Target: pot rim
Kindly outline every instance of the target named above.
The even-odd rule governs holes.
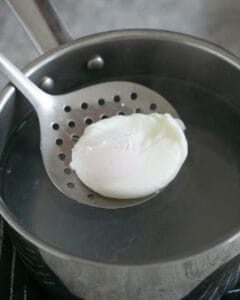
[[[169,31],[154,29],[126,29],[120,30],[108,31],[81,37],[59,47],[49,51],[40,56],[23,68],[24,73],[29,76],[36,72],[39,67],[60,56],[79,47],[80,43],[82,47],[104,41],[120,40],[132,38],[138,39],[165,40],[175,42],[201,49],[220,58],[240,71],[240,59],[235,55],[218,45],[190,35]],[[136,268],[139,267],[151,267],[179,262],[184,263],[185,261],[201,255],[206,254],[211,250],[218,247],[223,244],[226,245],[231,243],[240,237],[240,224],[238,229],[217,241],[213,242],[207,248],[201,249],[197,252],[170,260],[140,264],[121,264],[109,262],[86,259],[61,250],[42,240],[23,228],[8,208],[1,196],[0,197],[0,213],[4,220],[21,236],[38,248],[51,254],[66,259],[73,259],[85,264],[91,264],[95,266],[128,267]],[[10,96],[14,93],[14,88],[10,83],[0,92],[0,114]]]

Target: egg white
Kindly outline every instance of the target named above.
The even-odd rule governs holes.
[[[110,118],[99,121],[87,127],[79,140],[72,149],[72,158],[71,167],[76,173],[82,182],[92,190],[104,196],[119,199],[127,199],[143,197],[147,196],[165,187],[176,177],[186,158],[188,153],[188,146],[184,131],[183,123],[178,120],[173,118],[170,114],[162,114],[154,113],[149,115],[141,114],[134,114],[126,116],[114,116]]]

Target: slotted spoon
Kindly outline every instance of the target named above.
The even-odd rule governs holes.
[[[75,172],[69,167],[71,160],[71,151],[74,145],[82,134],[86,126],[101,119],[119,114],[144,113],[156,112],[161,113],[169,113],[174,117],[179,118],[177,113],[173,107],[162,96],[150,89],[137,83],[124,81],[115,81],[97,84],[63,95],[51,95],[44,92],[31,81],[1,53],[0,56],[0,70],[23,94],[32,105],[37,113],[40,125],[41,147],[42,158],[48,175],[57,188],[67,196],[81,203],[93,206],[112,209],[132,206],[145,201],[153,196],[127,200],[119,200],[106,198],[93,192],[84,185],[77,176]]]

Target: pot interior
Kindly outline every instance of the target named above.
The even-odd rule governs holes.
[[[206,48],[206,44],[180,35],[152,31],[132,32],[125,32],[105,34],[74,43],[67,48],[61,49],[40,60],[29,73],[34,81],[39,83],[44,75],[54,78],[55,85],[51,92],[55,94],[66,92],[100,81],[117,80],[128,80],[143,84],[162,94],[176,109],[187,127],[186,134],[189,145],[189,156],[177,177],[165,190],[146,203],[133,207],[115,210],[107,210],[81,205],[65,196],[57,190],[48,178],[43,165],[39,148],[39,131],[38,122],[35,114],[19,93],[7,92],[2,100],[0,126],[0,149],[3,150],[1,166],[1,191],[5,203],[20,225],[46,243],[64,252],[94,261],[122,264],[144,264],[167,261],[198,253],[230,237],[239,231],[240,191],[240,84],[240,71],[237,64],[223,56],[220,50]],[[102,70],[88,71],[85,63],[95,54],[100,54],[106,62]]]

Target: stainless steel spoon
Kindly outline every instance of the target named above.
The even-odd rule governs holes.
[[[130,114],[134,112],[151,113],[149,112],[169,113],[179,119],[177,112],[162,96],[150,89],[137,83],[124,81],[115,81],[97,84],[63,95],[51,95],[46,93],[38,87],[30,80],[2,54],[0,54],[0,70],[22,93],[32,105],[37,113],[40,125],[41,139],[41,151],[44,164],[49,177],[59,190],[69,197],[81,203],[93,206],[112,209],[132,206],[145,201],[152,197],[127,200],[119,200],[106,198],[91,191],[83,184],[69,165],[71,161],[71,151],[75,143],[81,136],[86,126],[101,119],[119,114]]]

